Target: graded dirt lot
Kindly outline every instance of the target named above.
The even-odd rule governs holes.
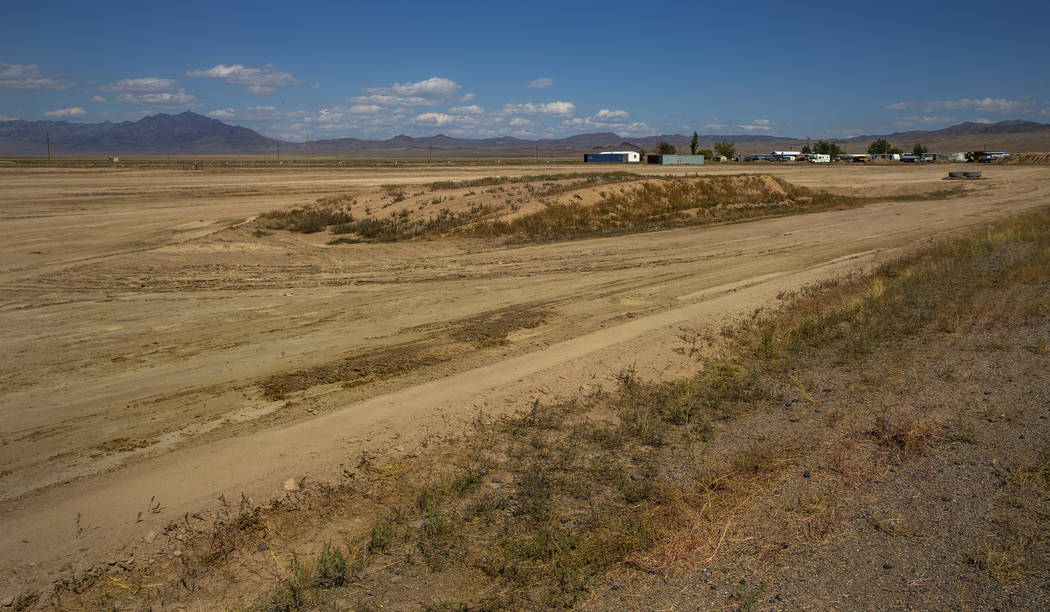
[[[606,384],[631,365],[645,378],[671,377],[690,366],[683,330],[716,329],[744,313],[773,304],[782,292],[864,268],[937,236],[1046,204],[1050,198],[1050,168],[995,166],[953,198],[915,200],[914,196],[944,189],[948,166],[730,166],[689,169],[702,175],[757,173],[842,195],[883,198],[860,206],[730,224],[531,244],[457,237],[379,244],[326,244],[331,235],[258,231],[254,217],[273,209],[303,206],[325,197],[376,198],[386,185],[404,185],[414,210],[451,206],[426,192],[429,183],[492,176],[492,168],[324,169],[273,171],[81,170],[0,168],[0,438],[0,594],[13,594],[27,584],[43,584],[108,559],[174,520],[214,508],[216,498],[277,496],[288,479],[330,479],[368,452],[408,452],[436,436],[458,433],[477,413],[498,414]],[[546,166],[501,168],[505,176],[581,172],[581,166]],[[681,173],[682,169],[642,167],[642,172]]]

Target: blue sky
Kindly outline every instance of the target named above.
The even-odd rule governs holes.
[[[1018,118],[1050,123],[1050,3],[1041,1],[957,2],[664,2],[278,2],[62,2],[6,0],[0,8],[0,119],[61,119],[84,122],[134,120],[152,113],[190,110],[286,139],[412,135],[559,137],[583,132],[610,131],[629,136],[676,133],[763,134],[823,138],[945,127],[964,120],[993,121]]]

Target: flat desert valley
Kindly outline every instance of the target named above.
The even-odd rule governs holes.
[[[712,165],[687,169],[641,167],[618,171],[700,178],[741,174],[852,198],[855,203],[796,214],[778,213],[730,222],[558,239],[516,240],[458,232],[428,234],[401,241],[334,241],[331,232],[297,233],[266,225],[264,214],[339,199],[356,216],[417,218],[489,203],[512,207],[519,215],[544,206],[543,197],[594,201],[628,183],[590,184],[580,173],[610,170],[546,164],[501,167],[463,166],[188,169],[0,167],[0,550],[0,593],[47,584],[149,543],[166,524],[217,508],[219,498],[264,501],[308,482],[334,481],[365,456],[412,454],[438,438],[459,434],[478,415],[496,416],[616,384],[617,374],[630,367],[646,380],[667,380],[689,373],[697,330],[718,330],[760,309],[772,309],[791,291],[866,270],[942,237],[1050,203],[1050,169],[1044,166],[988,166],[981,181],[944,182],[951,165]],[[494,174],[537,179],[470,184]],[[927,197],[950,188],[950,197]]]

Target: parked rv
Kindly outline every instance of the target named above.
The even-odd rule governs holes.
[[[796,161],[797,158],[802,155],[802,151],[774,151],[771,153],[774,158],[774,161]]]

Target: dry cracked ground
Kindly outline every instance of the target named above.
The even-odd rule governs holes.
[[[995,167],[983,180],[957,185],[942,180],[949,166],[801,167],[708,166],[675,178],[675,168],[645,177],[545,165],[502,168],[500,181],[487,168],[340,169],[194,171],[121,169],[0,168],[0,220],[6,240],[0,247],[0,507],[1,603],[55,605],[51,586],[102,566],[132,572],[169,562],[183,551],[160,534],[175,521],[206,523],[234,499],[263,504],[313,483],[331,483],[360,471],[365,457],[414,457],[469,429],[480,413],[489,419],[618,388],[625,370],[643,381],[668,381],[695,372],[698,339],[777,306],[796,290],[870,269],[946,236],[1043,207],[1050,201],[1050,171],[1043,167]],[[624,565],[571,605],[605,608],[724,607],[791,601],[819,607],[922,607],[910,594],[926,583],[914,559],[936,562],[936,541],[906,552],[895,546],[841,559],[850,539],[872,529],[891,536],[932,522],[950,533],[954,512],[982,512],[980,504],[958,505],[959,498],[990,499],[981,482],[959,486],[973,470],[996,470],[983,456],[960,453],[934,463],[882,464],[874,486],[831,505],[827,519],[848,534],[803,554],[780,575],[719,565],[716,547],[709,562],[655,582],[644,564]],[[997,411],[1035,403],[1001,373],[1046,362],[1036,339],[1027,338],[1029,359],[998,363],[986,355],[942,367],[967,370],[973,397],[961,401],[995,424]],[[801,410],[783,422],[766,419],[719,435],[727,441],[762,428],[762,439],[836,439],[816,426],[828,417]],[[811,381],[784,395],[787,406],[840,405],[857,393],[848,373],[828,369],[833,382]],[[266,546],[276,565],[246,592],[210,600],[198,594],[151,604],[162,607],[242,606],[271,587],[295,546],[281,548],[281,559]],[[722,185],[717,205],[660,209],[644,221],[629,220],[631,207],[691,197],[679,185]],[[941,484],[943,502],[906,500],[909,469]],[[908,353],[918,375],[940,350],[931,344]],[[899,513],[882,514],[863,496],[902,498]],[[727,517],[722,538],[738,552],[748,536],[734,532]],[[358,530],[376,514],[373,508],[341,526]],[[771,536],[750,553],[769,556],[780,543]],[[294,226],[318,211],[327,215],[318,228]],[[705,592],[687,596],[711,572],[722,572]],[[1042,425],[1015,418],[1009,436]],[[1003,607],[1046,601],[1002,596]],[[890,386],[904,398],[912,390],[906,378]],[[402,599],[393,607],[423,607],[422,600]],[[754,481],[769,487],[763,467]]]

